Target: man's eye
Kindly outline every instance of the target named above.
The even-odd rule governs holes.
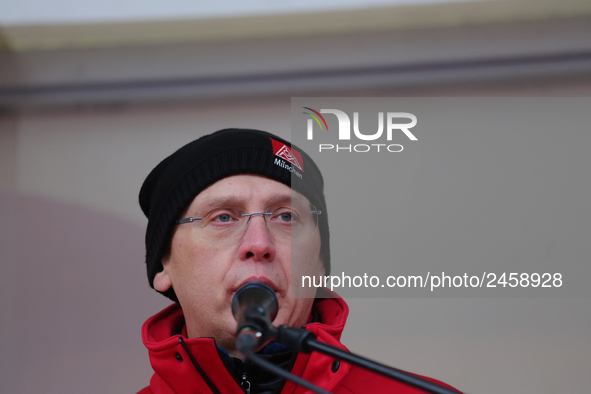
[[[292,214],[290,213],[283,213],[279,215],[280,219],[285,222],[290,222],[292,219]]]
[[[214,217],[214,221],[222,222],[223,223],[230,222],[231,220],[231,216],[228,214],[221,214]]]
[[[293,212],[293,211],[286,209],[281,209],[277,211],[276,211],[274,215],[273,216],[274,220],[275,220],[280,223],[290,223],[296,219],[296,217]]]

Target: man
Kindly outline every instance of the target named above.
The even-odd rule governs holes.
[[[155,372],[148,387],[139,393],[305,393],[305,389],[254,366],[236,350],[234,341],[237,325],[231,311],[232,298],[242,286],[252,281],[265,282],[276,294],[280,310],[272,324],[304,327],[315,334],[319,340],[344,349],[339,341],[348,311],[347,305],[339,297],[315,299],[315,289],[301,289],[294,285],[302,275],[316,276],[330,273],[330,260],[328,220],[321,173],[310,157],[277,136],[258,130],[225,129],[203,137],[186,145],[160,163],[147,177],[140,192],[140,205],[149,220],[146,235],[146,260],[150,285],[176,303],[149,319],[143,326],[142,333]],[[319,354],[295,354],[280,344],[272,342],[260,350],[261,357],[333,393],[397,392],[414,393],[420,391]]]

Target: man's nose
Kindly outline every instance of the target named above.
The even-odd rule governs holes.
[[[251,216],[246,224],[246,227],[243,235],[240,241],[241,243],[239,251],[240,258],[243,260],[252,259],[256,261],[271,261],[275,258],[276,250],[273,237],[267,225],[265,217],[259,213]]]

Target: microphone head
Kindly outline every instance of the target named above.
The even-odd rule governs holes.
[[[269,319],[269,323],[275,319],[278,311],[278,302],[274,291],[267,285],[261,282],[255,281],[246,284],[237,291],[232,301],[232,305],[231,306],[233,315],[240,325],[245,321],[245,312],[247,309],[254,308],[260,313],[267,316]]]

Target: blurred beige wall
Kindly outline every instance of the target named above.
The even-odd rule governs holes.
[[[136,201],[143,178],[159,161],[185,143],[207,133],[226,127],[259,128],[290,138],[290,96],[591,96],[589,21],[585,2],[571,1],[557,11],[549,1],[538,12],[525,5],[509,19],[502,13],[474,13],[467,22],[456,14],[438,13],[435,25],[420,25],[422,13],[406,9],[419,25],[390,26],[385,18],[373,29],[370,19],[357,23],[357,32],[344,29],[351,14],[340,14],[333,31],[314,31],[309,35],[274,35],[282,25],[247,39],[238,35],[202,39],[203,26],[196,26],[197,37],[181,40],[183,29],[174,30],[169,43],[136,35],[153,25],[113,27],[130,32],[125,42],[117,41],[116,34],[93,36],[94,26],[59,31],[30,29],[8,31],[0,42],[0,146],[0,208],[1,314],[0,394],[134,392],[147,385],[152,372],[139,334],[143,321],[169,303],[149,288],[145,274],[143,237],[146,222]],[[441,379],[468,393],[524,393],[589,392],[591,356],[591,307],[587,299],[352,299],[349,323],[342,339],[354,351],[397,367]],[[68,41],[72,30],[85,33]],[[244,29],[260,19],[244,21]]]
[[[3,310],[4,350],[1,357],[2,371],[9,371],[2,393],[60,392],[133,392],[149,382],[151,370],[138,332],[144,320],[167,304],[167,300],[150,289],[145,278],[143,236],[145,221],[137,204],[138,189],[149,170],[170,152],[198,136],[225,127],[254,127],[290,138],[289,97],[274,97],[249,100],[224,100],[93,108],[32,111],[2,118],[3,194],[0,211],[10,219],[4,222],[2,260],[5,264]],[[590,382],[586,370],[590,362],[589,303],[583,299],[371,299],[351,299],[351,315],[343,340],[352,350],[395,366],[441,379],[472,393],[521,393],[584,392]],[[415,91],[421,95],[590,95],[591,79],[566,79],[543,86],[543,82],[446,86]],[[373,92],[388,95],[387,88]]]

